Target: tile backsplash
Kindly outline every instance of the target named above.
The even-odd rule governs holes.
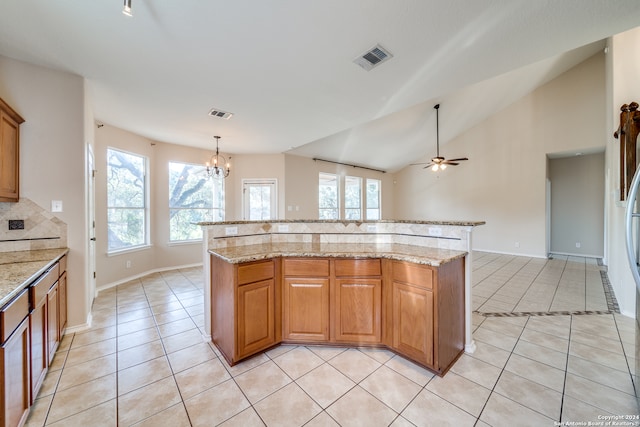
[[[26,198],[21,198],[18,203],[8,203],[0,202],[0,252],[60,248],[67,247],[67,225],[48,211]],[[24,220],[24,229],[9,230],[9,220]]]

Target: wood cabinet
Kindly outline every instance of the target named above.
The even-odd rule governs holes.
[[[392,330],[392,348],[402,354],[443,374],[460,355],[464,348],[464,259],[460,258],[436,268],[412,263],[396,261],[392,261],[392,288],[391,292],[392,318],[390,323]]]
[[[25,121],[9,106],[0,98],[0,202],[17,202],[19,198],[19,125]]]
[[[335,340],[341,342],[376,344],[380,343],[382,338],[382,292],[381,259],[336,259],[335,264],[335,280],[333,289],[333,302],[334,312],[333,319]]]
[[[386,347],[440,374],[444,374],[462,353],[464,346],[464,258],[458,258],[437,267],[377,258],[332,258],[286,257],[236,264],[229,263],[212,254],[211,259],[211,275],[212,339],[229,363],[233,365],[242,359],[281,342]]]
[[[67,276],[66,272],[62,268],[62,262],[60,269],[62,273],[59,279],[59,283],[58,314],[58,333],[59,339],[62,339],[66,330],[67,322]]]
[[[58,281],[56,281],[50,289],[47,295],[47,346],[48,364],[52,361],[60,341],[59,332],[59,302]]]
[[[30,362],[29,339],[29,303],[28,292],[25,290],[12,301],[0,310],[0,327],[2,331],[2,343],[0,347],[0,363],[1,371],[0,405],[1,427],[11,427],[23,425],[27,418],[30,405]]]
[[[242,359],[274,345],[281,335],[276,332],[276,323],[280,317],[276,312],[281,308],[276,298],[281,296],[275,287],[276,262],[272,260],[235,264],[227,263],[217,257],[211,256],[211,273],[212,279],[211,302],[212,311],[211,322],[212,339],[231,366]]]
[[[330,340],[329,325],[329,261],[325,259],[294,259],[283,259],[283,314],[282,318],[283,326],[283,339],[290,341],[325,342]]]

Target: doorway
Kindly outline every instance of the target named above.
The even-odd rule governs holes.
[[[278,218],[277,207],[277,179],[250,179],[242,181],[243,201],[243,220],[272,220]]]

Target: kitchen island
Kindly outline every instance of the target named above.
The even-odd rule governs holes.
[[[467,306],[470,297],[470,270],[464,267],[469,265],[471,229],[482,222],[346,221],[275,221],[271,222],[230,222],[205,224],[205,273],[210,285],[205,289],[205,316],[212,340],[231,366],[245,358],[282,343],[386,347],[440,374],[444,374],[463,352],[473,350],[473,343],[467,330],[470,319]]]

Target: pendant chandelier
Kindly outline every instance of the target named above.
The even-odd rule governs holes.
[[[213,136],[216,140],[216,150],[215,155],[212,156],[209,162],[206,163],[206,172],[208,177],[221,177],[225,178],[229,176],[230,170],[230,164],[224,156],[219,154],[219,142],[220,136]]]

